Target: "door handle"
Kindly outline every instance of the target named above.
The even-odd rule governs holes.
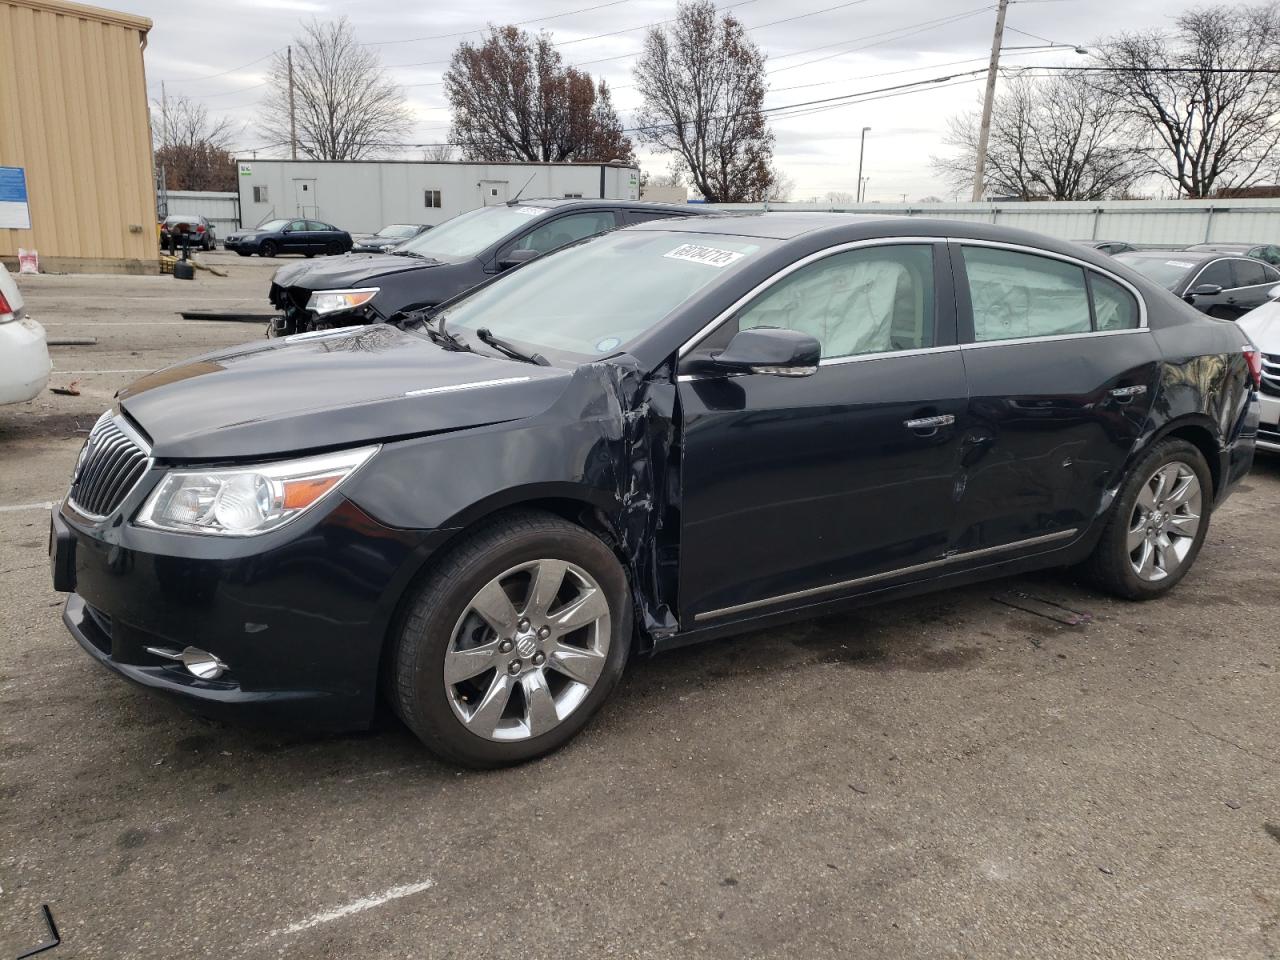
[[[904,424],[907,428],[924,436],[932,436],[939,428],[952,425],[955,421],[954,415],[948,414],[905,420]]]

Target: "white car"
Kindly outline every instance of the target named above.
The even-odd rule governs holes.
[[[0,404],[21,403],[32,399],[43,391],[47,383],[51,367],[44,328],[37,322],[25,316],[24,302],[17,285],[4,266],[0,262]]]
[[[1270,291],[1272,299],[1267,303],[1247,313],[1239,319],[1238,324],[1262,354],[1262,374],[1260,390],[1261,420],[1257,442],[1258,448],[1280,453],[1280,284]]]

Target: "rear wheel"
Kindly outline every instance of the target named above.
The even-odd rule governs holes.
[[[612,551],[591,533],[562,519],[542,513],[520,513],[484,527],[450,552],[445,563],[437,564],[408,605],[392,655],[388,681],[391,702],[403,720],[434,753],[472,767],[495,767],[531,759],[560,747],[580,731],[612,691],[622,673],[629,650],[632,626],[626,576]]]
[[[1114,594],[1133,600],[1151,599],[1165,594],[1187,574],[1198,554],[1207,533],[1212,502],[1212,478],[1201,451],[1185,440],[1169,439],[1156,444],[1138,462],[1121,488],[1101,537],[1086,566],[1095,581]]]
[[[259,247],[259,254],[264,257],[274,258],[278,251],[278,246],[276,242],[271,240],[264,240]]]
[[[327,255],[333,256],[340,255],[344,252],[343,245],[339,242],[335,241],[328,244],[326,250]]]

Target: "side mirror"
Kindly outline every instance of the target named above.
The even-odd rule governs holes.
[[[526,263],[538,257],[539,253],[531,248],[519,248],[511,251],[502,259],[498,263],[499,270],[506,270]]]
[[[710,357],[710,367],[716,371],[764,374],[793,377],[804,377],[816,373],[821,356],[821,346],[817,338],[802,332],[783,328],[761,327],[742,330],[735,335],[723,351]]]
[[[1206,283],[1197,286],[1184,294],[1184,298],[1190,300],[1202,296],[1216,296],[1222,293],[1224,288],[1218,284]]]

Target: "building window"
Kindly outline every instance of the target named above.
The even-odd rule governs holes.
[[[253,203],[264,203],[268,202],[268,188],[264,185],[255,185],[253,188]]]
[[[441,194],[440,190],[424,190],[425,207],[430,208],[442,208]]]
[[[563,198],[570,199],[580,199],[584,197],[582,193],[565,193]]]

